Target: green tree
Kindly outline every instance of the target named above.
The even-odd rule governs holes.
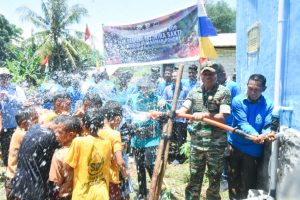
[[[236,11],[230,8],[228,4],[224,1],[223,0],[215,2],[209,3],[206,6],[207,15],[211,20],[218,33],[234,33],[236,30]]]
[[[14,25],[9,23],[9,22],[1,13],[0,15],[0,66],[1,66],[5,63],[7,59],[11,59],[13,55],[12,53],[14,48],[14,46],[12,43],[13,41],[17,41],[20,39],[21,39],[22,30]]]
[[[15,58],[6,61],[6,65],[9,69],[13,75],[13,81],[18,83],[23,81],[27,81],[31,86],[35,86],[39,84],[43,78],[43,74],[41,72],[40,58],[38,56],[34,55],[34,50],[33,52],[32,46],[26,46],[22,47],[16,47],[14,51],[13,52],[13,57]]]
[[[75,47],[74,49],[74,44],[78,44],[85,45],[83,41],[72,35],[70,29],[67,28],[74,23],[79,23],[80,19],[88,13],[86,9],[78,4],[69,7],[66,0],[46,0],[41,2],[42,15],[37,14],[36,12],[32,10],[27,7],[23,7],[19,9],[22,13],[23,19],[30,21],[36,26],[37,30],[41,30],[33,35],[37,44],[38,48],[36,53],[42,58],[48,55],[49,57],[49,68],[50,72],[58,70],[64,70],[68,71],[76,69],[79,61],[79,54]]]

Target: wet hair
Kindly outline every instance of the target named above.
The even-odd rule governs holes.
[[[113,120],[114,117],[118,116],[122,117],[123,116],[122,112],[123,114],[123,110],[121,106],[121,105],[118,104],[118,102],[111,100],[110,100],[106,102],[103,108],[103,112],[105,116],[109,121]]]
[[[58,99],[62,99],[66,98],[71,99],[70,94],[65,91],[59,91],[55,92],[55,93],[53,97],[53,103],[55,103]]]
[[[96,73],[92,75],[92,76],[96,82],[98,82],[104,79],[104,74],[101,72],[96,72]]]
[[[104,115],[102,109],[97,109],[91,108],[93,109],[88,109],[84,114],[83,118],[82,119],[83,125],[88,128],[89,132],[93,134],[96,134],[98,130],[104,126]]]
[[[190,65],[188,69],[190,70],[194,70],[197,71],[198,70],[198,66],[195,65],[195,64],[191,64],[193,65]]]
[[[88,92],[85,96],[83,100],[85,103],[85,101],[89,101],[93,103],[92,104],[100,108],[100,106],[101,108],[103,103],[102,100],[99,94],[94,92]]]
[[[82,132],[83,131],[81,122],[79,118],[71,116],[61,115],[57,117],[52,121],[56,124],[63,123],[65,125],[65,129],[66,133],[74,132],[78,134],[81,134]]]
[[[248,84],[250,80],[259,81],[261,82],[263,88],[264,87],[266,86],[266,80],[265,76],[264,76],[260,74],[253,74],[249,77],[248,82]]]
[[[26,108],[22,110],[20,110],[18,111],[15,116],[16,121],[18,126],[21,126],[22,122],[26,120],[27,120],[31,119],[29,118],[35,115],[38,115],[37,111],[33,108]]]
[[[118,77],[120,81],[128,81],[133,77],[133,73],[129,71],[124,71],[126,72],[122,72],[119,76],[120,77]]]

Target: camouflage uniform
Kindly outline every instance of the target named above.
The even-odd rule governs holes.
[[[220,199],[219,191],[220,187],[220,180],[223,168],[223,156],[224,150],[227,144],[226,131],[203,122],[194,121],[192,122],[191,141],[190,166],[190,180],[186,188],[186,199],[198,200],[200,196],[201,188],[205,170],[207,165],[208,169],[207,174],[209,181],[209,186],[206,192],[206,199]],[[189,94],[183,106],[193,113],[198,112],[208,112],[214,114],[221,113],[230,114],[230,91],[225,87],[221,85],[217,85],[211,90],[206,90],[203,86],[194,88]]]

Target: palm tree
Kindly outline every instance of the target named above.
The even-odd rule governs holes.
[[[77,37],[70,34],[71,30],[67,27],[75,23],[79,23],[80,19],[88,13],[87,9],[78,4],[69,7],[66,0],[42,0],[41,6],[43,15],[40,15],[35,12],[27,7],[22,7],[18,9],[22,12],[22,18],[25,20],[31,21],[36,27],[39,31],[33,35],[38,45],[38,48],[36,54],[40,55],[41,58],[47,55],[49,56],[49,68],[50,72],[58,70],[69,70],[77,68],[76,61],[78,58],[78,53],[74,47],[74,43],[82,43],[84,46],[84,42]]]

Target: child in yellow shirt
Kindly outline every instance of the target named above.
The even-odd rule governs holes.
[[[89,131],[89,135],[84,137],[78,137],[73,140],[66,158],[65,161],[67,164],[68,168],[73,170],[73,185],[72,200],[100,200],[109,200],[109,195],[108,191],[109,181],[110,178],[109,173],[111,162],[111,144],[109,140],[105,139],[96,133],[103,128],[104,122],[104,116],[102,110],[94,109],[90,109],[84,113],[83,120],[83,124]]]
[[[105,116],[104,123],[104,127],[98,133],[98,135],[109,140],[111,142],[112,150],[112,162],[111,166],[110,173],[111,178],[109,188],[110,200],[117,200],[121,199],[121,195],[120,182],[119,174],[121,171],[121,175],[125,178],[129,177],[126,171],[125,162],[122,156],[122,149],[123,149],[122,145],[121,136],[120,132],[114,129],[118,128],[122,119],[122,107],[115,101],[109,100],[111,101],[107,101],[103,108],[103,112]]]

